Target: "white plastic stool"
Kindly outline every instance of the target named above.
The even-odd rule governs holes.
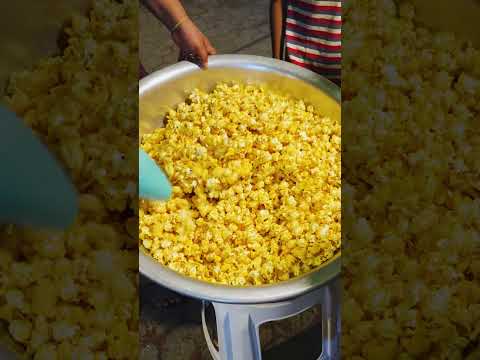
[[[203,301],[202,316],[203,329],[208,346],[214,360],[262,360],[259,332],[259,326],[267,322],[280,320],[294,316],[316,305],[321,303],[322,339],[322,352],[317,360],[336,360],[340,358],[340,340],[341,318],[340,314],[341,300],[341,280],[337,278],[315,290],[297,298],[277,303],[257,304],[234,304]],[[212,341],[207,328],[205,312],[208,304],[212,304],[215,310],[219,348],[218,352]]]

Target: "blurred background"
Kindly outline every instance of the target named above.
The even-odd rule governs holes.
[[[66,1],[50,0],[44,0],[35,2],[22,0],[20,1],[0,1],[0,8],[1,19],[0,24],[0,64],[0,95],[3,95],[4,88],[11,73],[28,69],[36,65],[39,59],[49,55],[58,53],[59,30],[73,14],[84,14],[89,8],[90,0],[70,0]],[[50,16],[40,16],[40,14],[46,14]]]

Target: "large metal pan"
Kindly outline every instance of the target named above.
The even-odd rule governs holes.
[[[307,274],[291,280],[271,285],[242,287],[220,285],[198,280],[182,275],[167,268],[153,259],[140,248],[139,257],[139,267],[142,274],[157,283],[178,293],[205,301],[202,315],[206,339],[213,357],[217,360],[254,360],[261,359],[261,354],[258,328],[263,323],[295,315],[318,303],[322,303],[323,340],[323,352],[320,359],[333,359],[337,357],[340,322],[339,310],[340,306],[340,286],[338,280],[341,267],[341,257],[340,253],[316,269]],[[272,89],[293,95],[315,105],[326,115],[340,119],[341,114],[340,101],[340,89],[329,81],[310,71],[282,61],[262,57],[245,55],[221,55],[210,57],[208,70],[201,70],[196,65],[186,62],[181,62],[153,73],[140,81],[139,92],[139,123],[140,135],[150,132],[163,125],[163,119],[167,110],[184,101],[189,92],[196,88],[207,91],[213,88],[218,82],[233,81],[264,84]],[[212,303],[216,311],[219,352],[213,345],[205,325],[205,307],[207,303]]]
[[[139,122],[140,136],[162,126],[162,121],[166,111],[183,101],[191,90],[198,88],[205,90],[212,89],[218,82],[235,80],[244,82],[265,84],[274,89],[296,96],[316,105],[325,115],[340,118],[340,90],[336,85],[313,72],[285,62],[263,57],[246,55],[220,55],[210,57],[208,70],[202,70],[197,66],[188,62],[181,62],[153,73],[141,80],[139,88]],[[296,297],[312,290],[331,280],[340,273],[340,253],[317,269],[303,276],[273,285],[249,287],[234,287],[209,283],[184,276],[165,267],[140,250],[139,257],[140,272],[155,282],[175,291],[191,297],[229,303],[268,303]]]

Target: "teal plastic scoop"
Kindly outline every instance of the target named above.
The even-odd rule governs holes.
[[[36,137],[32,131],[13,113],[0,105],[0,158],[1,162],[0,183],[0,223],[8,223],[50,228],[64,229],[73,223],[78,212],[76,191],[61,167],[48,150]]]
[[[168,179],[162,170],[148,154],[143,150],[139,149],[139,197],[155,200],[166,200],[171,197],[172,191],[171,185]]]

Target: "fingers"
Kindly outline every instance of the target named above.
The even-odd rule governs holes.
[[[200,46],[193,50],[185,50],[181,51],[179,58],[179,61],[184,60],[194,63],[203,68],[207,68],[208,64],[208,56],[209,54],[205,46]]]
[[[200,66],[203,68],[207,68],[208,64],[208,56],[209,54],[206,47],[204,45],[203,47],[199,47],[196,54],[198,57],[200,61]]]
[[[207,68],[208,54],[205,49],[201,48],[200,48],[196,50],[182,50],[179,55],[178,61],[182,61],[184,60],[195,64],[203,68]]]
[[[208,66],[208,56],[210,55],[214,55],[216,54],[216,50],[205,36],[203,36],[202,43],[203,46],[198,47],[195,53],[197,54],[195,54],[198,59],[200,63],[199,65],[203,68],[206,69]]]
[[[208,65],[208,56],[216,54],[216,50],[205,36],[192,24],[193,27],[184,26],[179,32],[172,35],[175,42],[179,47],[180,49],[179,61],[184,60],[192,62],[205,69]]]
[[[208,39],[209,38],[204,37],[204,40],[205,46],[209,55],[215,55],[217,52],[215,48],[213,47]]]

